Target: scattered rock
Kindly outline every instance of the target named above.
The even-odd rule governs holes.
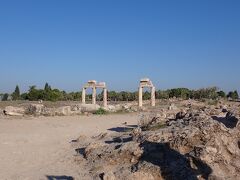
[[[109,134],[99,137],[93,137],[93,143],[86,145],[85,154],[89,168],[96,167],[101,167],[101,172],[103,172],[103,179],[121,179],[119,180],[150,179],[156,180],[167,179],[240,179],[240,126],[237,125],[239,120],[238,111],[228,111],[225,117],[221,117],[213,118],[212,114],[221,112],[222,108],[215,108],[211,106],[207,106],[199,109],[190,109],[187,107],[176,114],[174,119],[167,119],[168,115],[173,113],[172,108],[168,111],[161,110],[156,113],[151,114],[147,113],[141,117],[142,121],[140,126],[127,135],[125,132],[116,134],[112,141],[108,139],[113,135]],[[167,125],[166,127],[151,129],[143,129],[146,127],[153,127],[158,125],[165,120]],[[96,177],[99,172],[92,176]],[[228,126],[235,123],[235,126]],[[101,166],[105,164],[108,166]]]
[[[137,128],[136,128],[132,131],[132,135],[134,138],[139,137],[140,137],[142,133],[142,129],[139,127]]]
[[[168,110],[178,110],[178,108],[175,104],[171,104],[168,108]]]
[[[225,105],[221,105],[220,108],[220,110],[221,108],[223,113],[227,113],[228,111],[228,107]]]
[[[81,112],[81,105],[77,104],[75,104],[71,106],[71,111],[76,112]]]
[[[109,171],[111,172],[108,172],[104,173],[103,178],[103,180],[116,180],[116,178],[113,172]]]
[[[25,113],[25,109],[23,107],[19,107],[7,106],[3,111],[3,112],[5,115],[14,116],[23,116]]]
[[[109,105],[103,109],[109,112],[117,112],[119,110],[115,107],[117,106],[111,105]]]
[[[87,159],[91,159],[89,158],[93,159],[98,156],[95,156],[95,155],[100,153],[100,148],[101,149],[106,146],[106,144],[98,142],[94,142],[92,143],[85,148],[84,154]],[[99,151],[99,152],[95,152],[98,151]]]
[[[182,119],[188,114],[186,112],[182,110],[183,111],[178,112],[176,115],[176,119]]]
[[[131,104],[125,104],[121,107],[125,110],[129,110],[131,106],[129,105]]]
[[[55,116],[56,114],[56,109],[54,108],[44,108],[44,110],[41,115],[46,116]]]
[[[42,104],[31,104],[27,107],[26,114],[38,116],[42,114],[44,110],[45,106]]]
[[[165,119],[167,118],[167,113],[165,112],[161,112],[156,114],[156,118]]]
[[[81,110],[81,112],[84,112],[82,113],[87,112],[94,113],[101,107],[99,105],[95,104],[96,105],[92,104],[83,104],[79,105],[79,106]]]
[[[139,171],[141,172],[136,172],[130,175],[127,179],[128,180],[158,180],[155,178],[154,177],[151,173],[145,172],[143,172]]]
[[[71,110],[71,107],[69,106],[65,106],[57,108],[56,107],[55,114],[55,115],[60,116],[68,116],[73,114]]]
[[[143,149],[140,147],[140,143],[137,143],[133,141],[131,142],[129,142],[125,143],[121,146],[119,152],[120,150],[121,157],[127,160],[128,159],[129,159],[131,163],[135,163],[139,160],[143,153]]]
[[[132,106],[131,109],[132,112],[138,112],[139,111],[139,107],[135,106]]]

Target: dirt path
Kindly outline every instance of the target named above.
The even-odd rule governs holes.
[[[61,176],[67,180],[72,178],[77,179],[87,179],[87,177],[83,177],[83,170],[76,165],[73,157],[76,153],[71,147],[70,142],[81,135],[91,136],[99,134],[99,133],[108,131],[110,134],[109,128],[122,127],[124,122],[128,122],[128,124],[137,124],[138,114],[124,114],[122,115],[90,116],[58,117],[44,118],[8,119],[0,118],[0,173],[1,175],[0,179],[5,180],[27,180],[29,179],[54,180],[54,177],[59,180]]]

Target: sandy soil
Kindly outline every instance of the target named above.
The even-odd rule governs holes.
[[[77,138],[81,135],[92,136],[97,135],[102,132],[107,132],[111,133],[113,132],[107,129],[118,127],[124,127],[123,123],[126,122],[129,124],[133,125],[137,124],[138,114],[120,114],[116,115],[94,116],[53,117],[27,118],[15,119],[17,118],[7,119],[0,116],[0,172],[1,176],[0,179],[5,180],[28,180],[32,179],[51,180],[66,180],[74,178],[75,179],[88,179],[89,177],[83,176],[84,170],[78,166],[74,160],[74,156],[76,153],[71,146],[71,141]]]

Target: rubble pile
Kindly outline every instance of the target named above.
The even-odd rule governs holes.
[[[140,121],[138,127],[129,132],[123,132],[112,134],[106,134],[86,140],[86,138],[81,138],[73,145],[81,149],[79,154],[86,162],[86,167],[94,178],[107,180],[118,179],[130,180],[137,179],[191,179],[240,179],[240,136],[239,111],[233,110],[229,110],[229,107],[219,107],[208,106],[195,109],[190,107],[181,110],[170,118],[169,113],[174,109],[160,110],[155,116],[151,115],[147,121]]]

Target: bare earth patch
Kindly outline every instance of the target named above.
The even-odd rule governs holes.
[[[111,128],[120,127],[124,127],[123,123],[127,122],[127,124],[137,124],[138,115],[134,113],[132,114],[123,114],[100,116],[81,116],[59,117],[47,117],[31,118],[27,117],[13,118],[0,117],[0,165],[1,179],[18,179],[22,180],[39,179],[45,180],[46,179],[85,179],[91,179],[84,170],[84,168],[79,167],[79,162],[75,162],[76,151],[71,146],[72,140],[77,139],[81,134],[90,137],[97,135],[102,132],[112,133]],[[83,161],[81,165],[85,165]]]

